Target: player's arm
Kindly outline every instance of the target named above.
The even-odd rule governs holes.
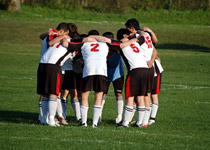
[[[48,32],[41,33],[39,37],[41,38],[39,39],[43,39],[42,40],[48,36],[49,35],[53,35],[55,32],[56,31],[51,28],[49,28]]]
[[[64,39],[69,39],[71,38],[67,35],[63,35],[61,36],[60,36],[56,38],[54,38],[54,39],[49,41],[48,44],[51,46],[59,42]]]
[[[145,41],[145,40],[144,36],[140,36],[136,38],[133,38],[120,44],[120,48],[124,48],[131,45],[132,44],[136,42],[138,42],[141,46]]]
[[[156,34],[149,28],[148,27],[144,27],[143,30],[144,31],[146,31],[150,33],[151,34],[151,38],[153,43],[157,43],[158,41]]]
[[[157,56],[157,51],[155,47],[153,45],[153,51],[152,55],[151,60],[148,61],[147,64],[150,69],[152,67],[155,60]]]
[[[90,37],[89,35],[89,38],[93,38],[99,42],[111,43],[111,39],[107,38],[107,37],[95,35],[91,35]]]

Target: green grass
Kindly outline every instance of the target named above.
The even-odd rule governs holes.
[[[0,80],[0,144],[2,150],[15,149],[19,150],[38,149],[156,149],[182,149],[186,150],[209,149],[210,133],[210,129],[209,125],[210,119],[209,113],[210,107],[209,93],[210,87],[210,45],[209,41],[210,35],[210,28],[204,24],[201,26],[193,22],[186,24],[187,21],[182,24],[179,23],[175,24],[173,20],[177,18],[168,19],[169,23],[165,24],[160,19],[160,23],[152,22],[143,22],[141,26],[149,26],[155,31],[158,37],[159,41],[157,45],[158,52],[165,70],[163,74],[161,93],[159,96],[160,105],[157,118],[157,122],[155,125],[145,129],[140,129],[132,127],[128,128],[119,128],[115,127],[116,106],[112,85],[107,98],[103,113],[103,121],[97,129],[91,128],[91,121],[93,109],[93,94],[90,95],[89,121],[89,127],[80,129],[74,120],[73,113],[70,103],[67,117],[70,119],[70,125],[62,127],[52,127],[37,125],[36,122],[38,115],[38,101],[39,97],[36,93],[36,72],[38,65],[40,55],[41,41],[38,37],[40,33],[46,31],[50,27],[55,27],[61,21],[76,22],[80,33],[86,33],[93,28],[97,29],[102,33],[106,31],[111,31],[115,33],[120,27],[124,27],[124,23],[128,18],[124,18],[113,20],[106,20],[110,23],[103,22],[98,18],[89,22],[85,16],[79,16],[79,19],[71,20],[67,18],[62,18],[55,16],[58,14],[49,14],[49,20],[46,12],[42,12],[42,8],[38,11],[32,8],[30,13],[28,5],[22,8],[27,12],[10,14],[2,11],[0,13]],[[44,17],[35,17],[34,10],[39,14],[44,14]],[[119,18],[118,14],[112,18]],[[193,12],[189,15],[192,15],[197,12]]]

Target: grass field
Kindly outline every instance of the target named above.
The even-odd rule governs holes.
[[[10,14],[3,12],[0,16],[0,121],[0,150],[14,149],[16,150],[41,149],[101,149],[158,149],[163,150],[167,149],[194,150],[209,149],[210,145],[210,74],[210,26],[206,25],[190,24],[170,23],[170,17],[167,23],[147,23],[143,22],[141,26],[149,26],[155,31],[159,39],[159,43],[157,44],[158,54],[162,60],[162,64],[165,70],[163,74],[161,94],[159,96],[160,105],[156,125],[141,129],[132,127],[128,128],[117,128],[115,124],[116,108],[115,99],[112,86],[109,92],[103,113],[103,121],[97,129],[91,127],[93,97],[92,93],[89,99],[90,103],[89,114],[89,126],[86,128],[79,128],[78,123],[74,122],[73,112],[69,103],[68,117],[71,123],[67,126],[59,127],[49,127],[36,124],[38,113],[38,100],[39,96],[36,93],[36,75],[40,54],[41,41],[38,37],[40,33],[45,31],[50,27],[55,27],[62,19],[58,17],[50,17],[49,20],[33,18],[33,16],[20,16],[23,14]],[[70,21],[77,23],[79,28],[80,33],[86,33],[93,28],[97,29],[102,33],[106,31],[111,31],[115,33],[120,27],[124,27],[124,23],[129,18],[125,18],[124,22],[116,21],[107,22],[72,20]],[[70,22],[65,17],[63,21]]]

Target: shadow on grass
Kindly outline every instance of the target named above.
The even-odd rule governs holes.
[[[205,52],[209,53],[210,52],[210,48],[208,47],[206,47],[198,45],[191,44],[177,43],[168,43],[164,44],[157,44],[156,47],[157,49],[161,49],[176,50],[183,50],[192,51],[201,52]]]
[[[36,113],[29,112],[15,111],[1,111],[0,109],[0,122],[18,123],[32,124],[36,124],[38,120],[38,115],[40,114]],[[74,126],[78,126],[79,124],[80,123],[75,121],[75,117],[73,116],[67,116],[67,118],[70,122],[70,124]],[[115,121],[114,120],[110,120],[104,119],[101,124],[104,125],[106,124],[113,125],[115,124]],[[88,124],[92,124],[92,118],[88,118]]]
[[[38,117],[38,113],[25,112],[19,111],[0,111],[0,122],[4,122],[19,123],[25,123],[32,124],[37,123]]]

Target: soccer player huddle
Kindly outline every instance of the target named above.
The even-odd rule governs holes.
[[[102,113],[109,87],[112,81],[116,98],[117,112],[115,121],[117,126],[124,127],[128,127],[132,125],[136,127],[148,127],[148,125],[154,124],[158,108],[158,94],[160,93],[161,75],[163,71],[157,52],[154,46],[158,41],[154,32],[149,28],[145,27],[141,30],[139,23],[136,19],[129,19],[125,24],[125,28],[122,28],[117,31],[116,40],[112,32],[105,32],[101,37],[97,30],[91,30],[86,34],[78,34],[77,27],[74,23],[60,23],[56,29],[49,29],[49,31],[40,35],[42,41],[41,55],[37,75],[37,92],[40,96],[39,107],[39,120],[41,124],[53,126],[67,125],[68,121],[66,117],[68,102],[68,97],[70,94],[72,108],[74,109],[75,120],[79,122],[81,127],[87,127],[87,122],[89,105],[88,101],[91,90],[94,90],[94,103],[93,110],[92,127],[97,127],[102,120]],[[124,74],[123,63],[128,72],[125,80],[125,105],[123,98]],[[136,121],[131,122],[136,111],[137,115]]]

